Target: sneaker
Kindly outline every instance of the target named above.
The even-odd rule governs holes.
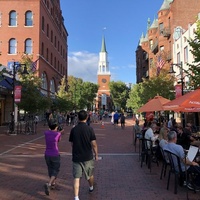
[[[199,187],[195,187],[190,183],[188,183],[187,186],[188,189],[192,190],[197,192],[200,191],[200,188]]]
[[[89,187],[89,193],[92,193],[94,190],[94,186],[93,189],[90,189]]]
[[[44,186],[45,192],[45,194],[49,196],[50,191],[50,187],[48,183],[47,182]]]

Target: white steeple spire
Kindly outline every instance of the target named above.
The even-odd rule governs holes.
[[[102,43],[101,50],[99,54],[99,62],[98,71],[98,75],[102,75],[102,74],[106,75],[110,75],[109,66],[109,64],[107,58],[107,54],[105,40],[104,35],[102,38]]]

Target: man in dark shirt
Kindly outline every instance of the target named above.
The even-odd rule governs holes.
[[[189,123],[187,123],[185,129],[184,127],[183,131],[186,135],[187,139],[187,144],[186,149],[189,149],[191,142],[197,141],[196,140],[192,135],[191,128],[191,124]]]
[[[86,124],[87,118],[87,113],[85,110],[81,110],[78,114],[79,123],[73,128],[72,129],[70,133],[69,140],[71,142],[72,146],[72,155],[73,167],[74,187],[74,191],[75,199],[73,200],[79,200],[79,196],[80,177],[81,179],[83,172],[89,183],[89,190],[90,194],[93,190],[94,184],[94,178],[93,173],[94,169],[93,150],[95,155],[95,160],[98,160],[98,150],[96,141],[96,137],[94,131],[91,127]]]

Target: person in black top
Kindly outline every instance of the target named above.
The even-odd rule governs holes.
[[[124,129],[125,127],[125,118],[124,113],[122,113],[120,118],[121,128]]]
[[[94,187],[94,177],[93,173],[94,169],[94,166],[93,151],[95,155],[95,160],[98,160],[98,149],[96,141],[96,137],[93,128],[89,126],[86,124],[87,118],[87,113],[85,110],[81,110],[78,114],[79,123],[74,127],[72,129],[70,133],[69,140],[71,142],[72,146],[72,155],[73,167],[74,187],[74,191],[75,199],[73,200],[79,200],[79,196],[78,198],[79,193],[80,179],[81,178],[83,173],[84,173],[89,183],[89,190],[90,194],[93,191]]]

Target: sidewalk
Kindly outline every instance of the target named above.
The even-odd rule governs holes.
[[[173,194],[174,185],[173,176],[171,178],[169,190],[166,190],[167,182],[167,176],[160,181],[161,163],[159,167],[153,164],[151,174],[145,163],[141,169],[138,154],[132,144],[132,119],[127,121],[126,127],[123,131],[120,127],[114,128],[109,121],[105,122],[103,128],[100,124],[91,124],[95,131],[97,138],[99,154],[103,159],[96,162],[95,175],[95,190],[92,194],[88,194],[88,184],[84,177],[81,182],[80,193],[80,200],[132,200],[136,199],[143,200],[149,199],[160,200],[181,200],[186,199],[186,188],[182,187],[178,187],[178,195]],[[0,134],[0,170],[1,176],[0,199],[5,200],[14,200],[18,199],[29,200],[73,200],[73,187],[71,152],[71,145],[68,140],[71,127],[65,127],[65,132],[59,145],[61,154],[61,168],[58,179],[58,183],[61,188],[61,191],[52,191],[49,196],[44,195],[43,185],[48,179],[47,174],[47,170],[43,155],[45,147],[43,133],[46,128],[40,123],[37,135],[23,135],[11,136]],[[200,193],[188,192],[190,200],[196,200],[200,199]]]

